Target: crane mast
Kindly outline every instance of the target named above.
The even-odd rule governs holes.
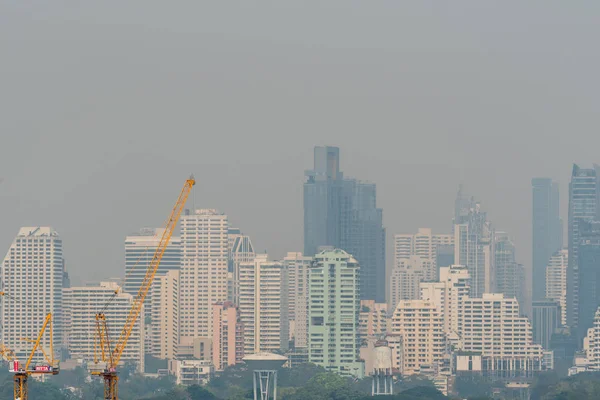
[[[22,340],[33,343],[34,346],[24,366],[17,361],[14,352],[10,349],[3,345],[0,345],[0,354],[5,360],[9,362],[10,368],[10,372],[14,373],[13,387],[14,400],[28,400],[28,387],[27,383],[29,375],[38,374],[48,374],[55,375],[59,373],[59,368],[58,364],[54,359],[52,344],[53,339],[52,332],[52,314],[48,313],[36,340],[22,338]],[[32,370],[31,365],[35,352],[39,349],[41,350],[48,365],[35,366]],[[50,335],[50,357],[44,350],[40,345],[43,335],[48,327]]]
[[[96,314],[96,334],[100,345],[102,361],[106,363],[106,367],[102,372],[93,374],[102,376],[104,380],[104,399],[111,400],[118,400],[118,376],[116,370],[126,345],[141,311],[145,299],[151,286],[163,256],[169,243],[193,186],[196,184],[192,175],[185,183],[183,187],[167,222],[163,233],[152,259],[148,265],[144,279],[135,297],[123,328],[112,350],[111,351],[106,316],[103,311]]]

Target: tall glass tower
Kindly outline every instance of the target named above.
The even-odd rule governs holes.
[[[361,299],[368,299],[383,303],[385,299],[385,230],[382,219],[382,209],[376,207],[376,184],[343,177],[343,173],[339,169],[339,149],[335,147],[314,147],[314,169],[305,172],[304,195],[304,255],[312,257],[316,254],[321,246],[329,246],[342,249],[353,255],[361,265],[360,276],[360,287]]]
[[[532,299],[535,301],[541,301],[545,299],[545,273],[548,262],[553,254],[562,248],[561,222],[559,216],[559,193],[558,184],[547,178],[532,178],[532,290],[533,288]]]
[[[569,326],[574,327],[578,327],[579,295],[578,258],[580,239],[580,226],[583,221],[594,219],[598,216],[598,205],[600,192],[598,178],[600,174],[600,167],[596,165],[590,169],[583,169],[574,163],[569,188],[568,244],[569,260],[567,279],[567,307],[569,308],[567,314],[567,321]]]

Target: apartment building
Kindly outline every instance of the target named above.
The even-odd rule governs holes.
[[[392,335],[396,335],[402,338],[402,357],[400,357],[401,364],[397,366],[402,374],[406,376],[420,373],[422,368],[430,368],[443,362],[446,352],[446,342],[444,330],[443,318],[435,302],[427,300],[401,300],[398,304],[392,317],[391,330]]]
[[[32,345],[20,339],[23,338],[36,338],[48,313],[52,313],[55,356],[57,359],[63,333],[63,299],[62,295],[64,270],[64,265],[62,241],[59,235],[52,227],[22,227],[13,241],[3,261],[0,273],[1,290],[10,295],[3,297],[0,303],[1,315],[2,344],[13,350],[20,360],[27,359]],[[41,338],[41,346],[46,349],[50,349],[50,339],[48,334]],[[43,359],[38,354],[34,360]]]
[[[360,304],[359,287],[359,264],[355,258],[343,250],[325,250],[317,254],[309,270],[309,316],[308,339],[309,362],[322,366],[328,370],[347,376],[355,376],[360,378],[364,377],[364,363],[360,361],[359,350],[359,310]]]
[[[240,263],[240,268],[239,296],[240,300],[239,309],[241,321],[244,326],[244,354],[254,354],[260,352],[269,352],[286,351],[289,347],[288,292],[288,277],[287,270],[282,263],[269,261],[267,254],[258,254],[253,263]]]
[[[97,343],[95,314],[103,310],[105,314],[110,337],[117,340],[125,324],[133,303],[133,296],[123,292],[116,282],[101,282],[97,285],[66,288],[63,292],[63,307],[68,323],[65,330],[67,348],[72,359],[83,359],[87,361],[90,368],[97,369],[103,367],[93,365],[95,347]],[[131,362],[137,364],[139,372],[143,372],[144,364],[144,318],[138,318],[121,357],[120,364]]]

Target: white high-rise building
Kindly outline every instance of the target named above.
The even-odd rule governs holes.
[[[149,338],[149,353],[158,358],[163,359],[172,359],[176,357],[178,353],[179,333],[179,280],[180,272],[177,270],[172,270],[160,275],[156,276],[151,288],[150,295],[150,303],[151,310],[150,315]]]
[[[488,364],[487,371],[525,371],[538,370],[543,354],[542,346],[533,344],[532,328],[528,318],[520,316],[519,305],[515,298],[505,298],[503,294],[497,293],[484,293],[481,298],[467,298],[463,300],[463,311],[461,315],[462,335],[461,350],[481,354]]]
[[[567,322],[567,307],[566,303],[567,291],[567,279],[568,257],[568,249],[563,249],[553,254],[548,263],[546,270],[546,298],[558,302],[561,310],[561,325],[566,326]]]
[[[584,340],[584,349],[586,352],[587,364],[586,366],[588,371],[600,371],[600,309],[599,307],[595,314],[592,328],[588,329],[586,338]]]
[[[282,261],[283,265],[287,269],[289,278],[288,297],[290,328],[290,335],[294,340],[294,344],[296,348],[306,348],[308,343],[307,331],[308,327],[308,270],[312,261],[312,257],[303,256],[301,252],[288,252],[286,256]]]
[[[67,348],[73,359],[83,359],[89,362],[89,368],[95,368],[93,364],[95,348],[97,346],[95,313],[104,310],[110,337],[114,342],[110,344],[113,348],[121,333],[133,304],[133,296],[123,292],[116,282],[102,282],[98,285],[67,288],[63,290],[64,299],[63,304],[68,323],[65,330]],[[139,371],[143,373],[144,363],[144,350],[143,335],[144,317],[139,317],[124,349],[120,363],[135,362]],[[143,309],[140,315],[143,316]]]
[[[242,263],[252,263],[256,254],[250,237],[242,234],[237,230],[232,234],[230,229],[229,238],[230,247],[229,266],[229,271],[231,274],[231,295],[229,300],[235,304],[239,304],[239,265]]]
[[[143,281],[148,267],[153,257],[163,235],[166,230],[163,228],[143,228],[138,233],[125,237],[125,270],[126,274],[124,286],[124,291],[134,296],[136,296]],[[179,271],[181,264],[181,242],[180,238],[176,236],[172,236],[170,242],[166,248],[157,270],[157,275],[162,275],[168,271],[175,270]],[[148,306],[147,300],[144,305]]]
[[[390,278],[389,286],[390,302],[390,309],[393,311],[400,300],[411,300],[420,298],[420,283],[426,281],[431,281],[436,279],[435,263],[433,260],[416,256],[410,256],[409,258],[397,260],[397,264],[393,269]]]
[[[444,331],[449,340],[459,342],[462,329],[460,315],[462,311],[463,301],[469,296],[470,282],[470,278],[468,270],[465,266],[455,265],[451,265],[453,266],[440,268],[440,278],[439,282],[421,283],[421,299],[434,302],[438,308],[443,319],[444,325]]]
[[[430,368],[440,364],[446,355],[446,345],[443,318],[437,306],[433,301],[421,300],[400,300],[393,314],[391,326],[392,335],[399,335],[402,339],[402,355],[399,359],[400,365],[397,365],[403,375],[411,375],[420,373],[422,367],[426,366]]]
[[[212,304],[227,301],[227,279],[229,246],[228,245],[228,219],[226,215],[214,209],[198,209],[193,212],[186,211],[180,220],[182,254],[181,259],[179,313],[180,326],[179,330],[180,338],[180,348],[192,346],[195,338],[212,338]]]
[[[419,228],[417,234],[398,234],[394,235],[395,247],[394,246],[395,265],[398,265],[398,260],[410,258],[412,256],[418,256],[425,259],[435,260],[437,254],[436,250],[438,245],[454,245],[454,236],[451,234],[433,234],[431,229],[427,228]]]
[[[14,351],[19,360],[26,360],[33,345],[20,338],[36,339],[48,313],[52,313],[53,327],[53,345],[56,359],[62,342],[63,326],[63,313],[62,296],[64,268],[62,241],[57,232],[52,227],[22,227],[12,243],[4,259],[0,273],[2,289],[7,295],[2,298],[1,304],[2,344]],[[45,334],[40,343],[44,349],[49,350],[50,346],[49,334]]]
[[[258,254],[253,263],[240,263],[240,284],[239,303],[240,319],[244,327],[244,354],[263,352],[287,351],[289,345],[288,292],[288,274],[282,263],[269,261],[267,254]]]

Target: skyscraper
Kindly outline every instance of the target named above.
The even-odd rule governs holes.
[[[54,347],[55,351],[59,350],[58,345],[62,343],[63,313],[62,301],[63,279],[63,268],[64,264],[62,242],[58,233],[51,227],[38,227],[22,227],[12,243],[4,259],[0,273],[2,288],[8,295],[3,297],[1,302],[2,344],[13,350],[20,360],[27,359],[32,345],[20,338],[36,338],[48,313],[53,313]],[[49,335],[44,335],[41,342],[41,346],[46,349],[50,348]],[[58,359],[58,352],[54,355]]]
[[[562,248],[562,236],[561,231],[562,227],[559,215],[559,193],[558,184],[547,178],[532,178],[532,299],[535,301],[540,301],[545,299],[545,269],[552,254]]]
[[[136,296],[145,277],[149,265],[165,231],[165,228],[142,228],[137,233],[130,235],[125,238],[125,272],[124,291],[134,296]],[[157,276],[161,276],[170,271],[179,271],[181,266],[181,242],[180,238],[176,236],[172,236],[170,241],[166,248],[156,273]],[[151,318],[152,310],[151,302],[152,296],[148,295],[144,303],[145,318]],[[145,327],[152,329],[149,325]]]
[[[600,196],[599,177],[598,171],[599,167],[595,165],[593,169],[583,169],[574,163],[573,167],[571,181],[569,187],[568,243],[568,249],[569,261],[567,279],[567,315],[568,325],[573,328],[577,328],[578,322],[579,298],[578,257],[580,234],[580,223],[583,221],[596,218],[598,215],[598,204]]]
[[[199,209],[191,213],[187,210],[181,218],[181,233],[182,251],[180,281],[180,343],[179,348],[193,346],[194,339],[201,338],[212,339],[212,304],[227,301],[228,238],[228,219],[226,215],[214,209]]]
[[[147,352],[160,359],[172,359],[176,357],[178,353],[179,333],[179,284],[180,274],[179,270],[172,270],[156,276],[149,293],[150,301],[146,302],[151,310],[145,314],[150,315],[148,328],[149,333],[146,345]]]
[[[287,351],[289,347],[288,286],[288,272],[282,263],[268,260],[267,254],[259,254],[252,263],[240,263],[239,302],[240,319],[244,326],[244,354],[253,354],[261,352],[268,352]]]
[[[332,371],[348,376],[352,375],[360,378],[364,377],[364,364],[360,361],[359,350],[359,313],[360,309],[359,288],[359,265],[356,259],[346,252],[340,249],[326,250],[316,255],[313,264],[309,270],[309,324],[308,333],[309,361]]]
[[[436,304],[432,301],[426,300],[401,300],[393,313],[391,328],[392,334],[403,337],[402,346],[403,355],[399,364],[401,374],[406,376],[420,373],[421,367],[426,366],[433,368],[442,362],[446,353],[446,340],[442,315]]]
[[[229,271],[232,275],[232,295],[229,300],[235,304],[239,304],[239,265],[242,263],[252,263],[256,254],[251,240],[249,236],[241,234],[241,232],[232,234],[230,229],[229,234],[230,251],[229,256]]]
[[[162,228],[142,228],[137,234],[130,235],[125,238],[125,276],[124,291],[134,296],[136,296],[145,276],[148,266],[153,257],[159,243],[165,230]],[[181,266],[181,242],[180,238],[176,236],[172,236],[158,267],[157,274],[160,275],[172,270],[179,270]]]
[[[502,293],[508,298],[513,297],[517,299],[521,308],[527,308],[528,304],[525,304],[525,274],[524,265],[516,263],[515,251],[515,247],[513,242],[506,232],[495,232],[495,267],[496,275],[495,280],[496,292]]]
[[[579,222],[578,274],[579,300],[579,306],[578,315],[579,319],[578,328],[579,338],[582,339],[586,334],[588,329],[592,327],[594,318],[596,311],[600,305],[600,221],[587,220]]]
[[[543,300],[541,301],[534,301],[532,306],[533,312],[532,324],[533,334],[533,340],[535,344],[540,344],[545,349],[550,349],[550,341],[553,334],[560,325],[560,306],[556,301],[548,300]]]
[[[438,253],[437,250],[439,246],[450,246],[454,244],[454,234],[434,234],[430,228],[419,228],[417,234],[394,234],[394,240],[395,244],[394,249],[395,265],[401,259],[406,259],[412,256],[417,256],[428,259],[435,260]]]
[[[560,312],[561,316],[560,321],[560,325],[565,326],[567,325],[567,306],[566,302],[567,282],[568,250],[564,249],[554,253],[548,263],[546,270],[546,298],[557,302],[560,306]]]
[[[307,348],[308,310],[308,271],[312,261],[312,257],[307,257],[298,252],[288,252],[282,262],[288,273],[289,280],[287,293],[289,299],[288,304],[289,308],[290,334],[294,340],[294,346],[297,348]]]
[[[330,246],[343,249],[353,255],[361,265],[360,291],[362,299],[371,299],[380,302],[385,302],[385,231],[382,220],[382,210],[376,206],[376,184],[344,178],[339,168],[339,149],[335,147],[314,147],[314,169],[305,172],[304,195],[304,255],[313,256],[320,246]]]
[[[343,193],[343,174],[339,169],[339,147],[317,147],[314,150],[314,169],[305,171],[304,196],[304,254],[312,257],[317,251],[320,246],[340,246],[341,242],[342,216],[346,219],[344,225],[347,226],[348,208],[341,209],[345,205],[342,201]]]
[[[440,268],[440,277],[439,282],[433,282],[421,283],[420,287],[421,293],[421,299],[431,301],[435,303],[443,320],[444,331],[449,341],[458,342],[462,333],[462,329],[460,316],[463,301],[469,296],[470,286],[470,278],[468,270],[465,266],[457,265]]]
[[[411,256],[410,258],[398,260],[398,264],[393,268],[389,282],[390,310],[394,310],[401,300],[411,300],[420,298],[420,282],[436,280],[433,261],[430,259],[426,259],[416,256]]]
[[[454,226],[455,260],[454,264],[467,266],[471,279],[471,297],[480,297],[484,293],[490,293],[495,291],[495,234],[491,222],[487,220],[487,214],[481,210],[480,204],[472,200],[467,211],[465,209],[464,199],[458,198],[457,203],[461,203],[460,214],[454,218],[462,222]]]
[[[238,308],[231,302],[219,303],[213,305],[213,346],[212,357],[214,366],[217,371],[221,371],[228,366],[234,365],[242,362],[244,355],[244,331]]]

